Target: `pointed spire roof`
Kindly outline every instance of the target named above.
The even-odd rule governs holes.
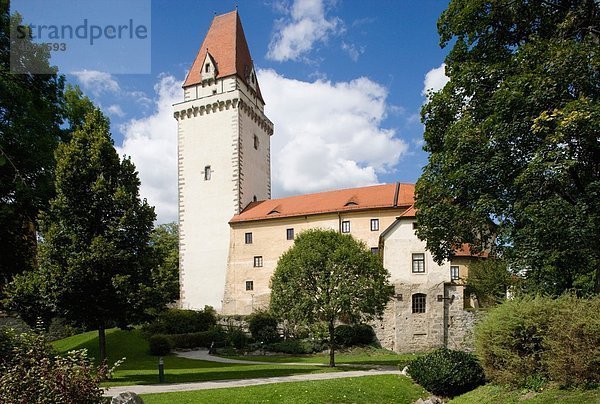
[[[237,10],[224,14],[215,16],[185,81],[183,85],[184,88],[193,85],[198,84],[202,82],[202,68],[208,52],[217,64],[217,74],[216,78],[221,78],[233,75],[238,75],[247,84],[249,84],[249,79],[253,69],[253,63],[240,19]],[[264,102],[257,82],[256,86],[258,97]]]

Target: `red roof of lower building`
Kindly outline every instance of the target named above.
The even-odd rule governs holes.
[[[387,184],[339,190],[260,201],[249,204],[239,215],[235,215],[229,222],[234,223],[249,221],[301,216],[340,212],[357,211],[373,209],[392,208],[406,209],[414,203],[414,184]]]

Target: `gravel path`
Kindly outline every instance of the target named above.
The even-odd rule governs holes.
[[[401,372],[393,367],[385,366],[380,366],[375,369],[371,365],[369,370],[358,370],[342,372],[290,375],[292,376],[245,379],[221,380],[213,381],[167,384],[118,386],[106,388],[104,396],[113,396],[123,392],[133,392],[139,394],[144,394],[211,389],[241,387],[276,383],[321,380],[325,380],[354,377],[395,374],[401,375]],[[196,350],[194,351],[176,352],[178,356],[190,359],[209,361],[222,363],[243,364],[256,364],[267,365],[271,362],[249,361],[225,358],[217,356],[209,355],[207,350]],[[317,363],[271,363],[275,365],[305,365],[326,366],[325,364]],[[340,364],[339,366],[366,367],[364,365]]]
[[[325,380],[354,377],[396,374],[401,375],[400,371],[396,370],[359,370],[355,371],[328,373],[306,374],[278,377],[228,380],[184,383],[172,384],[141,385],[125,386],[117,386],[109,388],[105,391],[105,395],[112,396],[124,392],[133,392],[139,394],[144,394],[198,390],[241,387],[278,383],[319,380]]]

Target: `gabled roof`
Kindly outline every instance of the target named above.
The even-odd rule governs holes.
[[[183,85],[184,88],[193,85],[198,84],[202,82],[202,68],[208,51],[217,65],[217,78],[228,77],[226,76],[237,75],[249,86],[248,78],[253,69],[253,63],[240,19],[237,10],[228,13],[216,16],[214,18]],[[263,103],[262,97],[258,83],[256,83],[257,94]]]
[[[234,216],[229,223],[234,223],[267,219],[313,215],[325,213],[356,211],[385,208],[397,208],[405,209],[414,203],[414,184],[387,184],[339,190],[253,202],[238,215]]]

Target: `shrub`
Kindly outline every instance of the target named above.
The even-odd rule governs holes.
[[[337,345],[347,347],[358,345],[367,345],[372,343],[375,338],[374,330],[367,324],[363,324],[347,325],[344,324],[336,326],[334,334],[335,341]]]
[[[544,342],[553,309],[553,302],[550,298],[533,297],[523,297],[508,301],[491,310],[484,319],[475,329],[475,345],[476,351],[486,375],[490,380],[502,384],[506,383],[515,386],[524,386],[531,377],[545,376],[546,372],[543,360]]]
[[[546,365],[549,378],[564,386],[585,386],[600,383],[600,315],[600,297],[588,300],[576,298],[572,296],[565,296],[555,301],[555,309],[550,322],[544,344],[546,351],[544,355],[544,361]]]
[[[351,346],[355,338],[355,331],[353,327],[354,326],[342,324],[335,327],[334,336],[336,344],[340,346]]]
[[[248,340],[248,338],[245,332],[239,328],[235,327],[227,331],[227,342],[237,349],[242,349],[246,347]]]
[[[103,402],[103,391],[100,387],[100,382],[106,379],[112,370],[105,366],[95,367],[88,358],[85,350],[71,351],[64,357],[55,355],[43,336],[31,333],[18,335],[4,331],[0,331],[0,349],[4,352],[9,351],[9,355],[0,357],[0,402],[13,403],[35,402],[44,403],[66,402],[73,403],[98,403]]]
[[[171,343],[167,336],[161,335],[154,335],[149,338],[149,343],[150,351],[151,355],[158,356],[164,356],[170,353],[171,349]]]
[[[252,337],[257,341],[266,343],[270,343],[279,340],[278,323],[277,319],[270,313],[263,311],[257,311],[248,316],[247,320]]]
[[[268,351],[295,355],[304,354],[309,354],[322,351],[324,348],[323,344],[321,343],[308,340],[288,339],[288,340],[281,341],[269,344],[266,348]]]
[[[373,329],[370,325],[366,324],[356,324],[354,327],[355,333],[355,337],[353,341],[353,345],[367,345],[372,344],[375,340],[375,333]]]
[[[196,333],[178,334],[167,334],[163,335],[169,340],[172,349],[190,349],[203,347],[205,348],[209,348],[213,342],[216,344],[225,342],[227,338],[227,334],[219,327],[212,327],[210,330]]]
[[[413,360],[408,367],[408,373],[415,381],[433,394],[448,397],[452,397],[469,391],[480,385],[484,384],[485,380],[484,373],[475,356],[469,353],[441,348]]]
[[[155,321],[145,327],[145,330],[151,334],[183,334],[207,331],[216,325],[216,311],[207,305],[202,311],[176,309],[170,309],[159,314]]]

